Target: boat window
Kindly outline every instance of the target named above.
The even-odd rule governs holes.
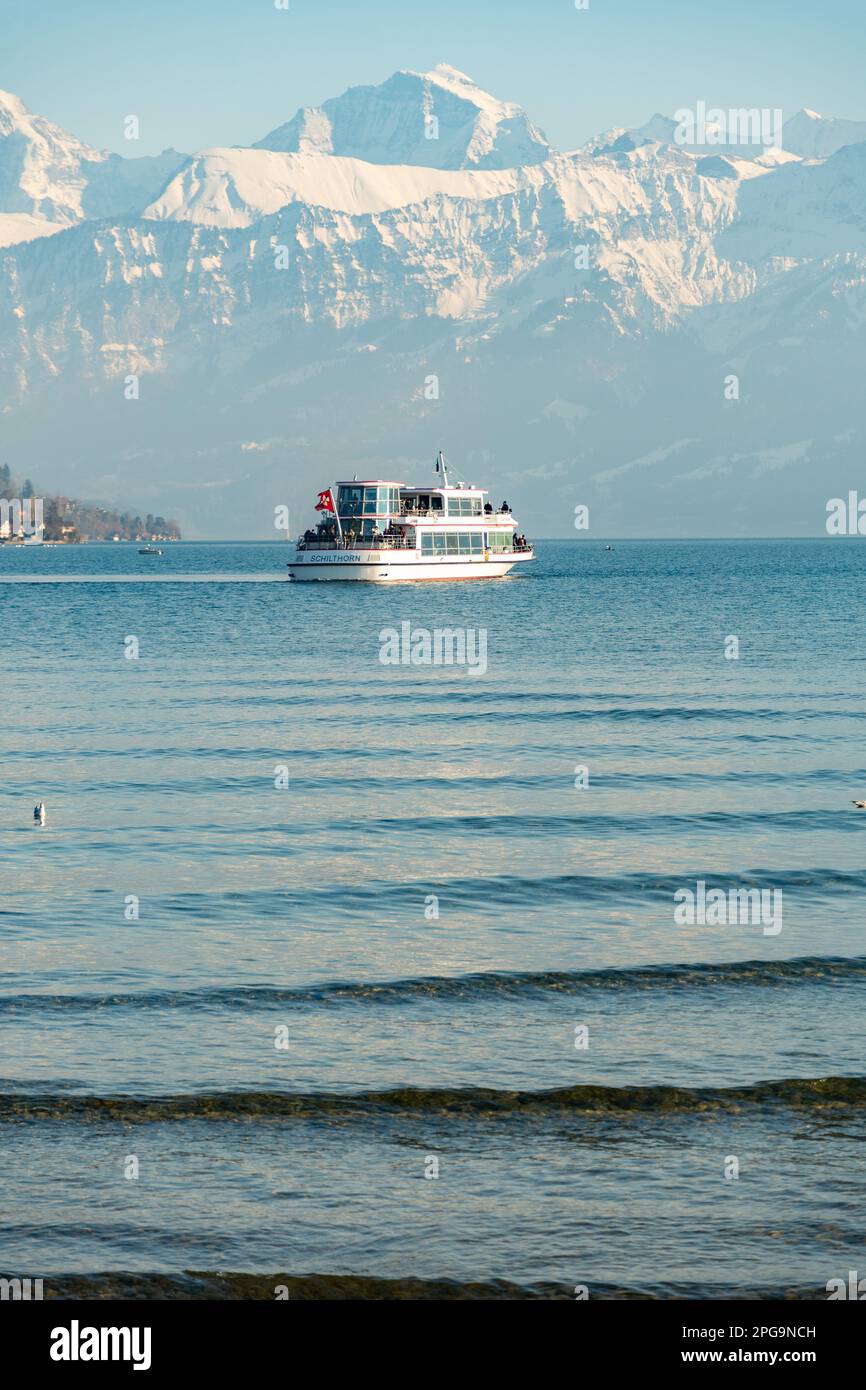
[[[472,516],[481,514],[481,499],[476,497],[448,497],[448,516]]]
[[[479,532],[463,532],[452,531],[436,533],[421,533],[421,554],[444,553],[451,555],[469,555],[481,553],[483,549],[483,535]]]
[[[399,489],[387,487],[378,487],[375,507],[367,509],[376,511],[377,515],[384,516],[399,512]]]
[[[338,489],[338,509],[341,517],[349,517],[358,516],[362,513],[363,488],[352,486],[343,486]]]

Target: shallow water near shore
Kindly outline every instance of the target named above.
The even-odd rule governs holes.
[[[178,544],[151,558],[117,545],[0,550],[0,602],[5,640],[0,786],[0,1133],[2,1274],[45,1278],[47,1297],[271,1297],[284,1284],[295,1298],[571,1298],[577,1284],[599,1297],[813,1297],[863,1263],[866,951],[866,812],[866,705],[863,700],[864,556],[856,540],[745,542],[540,542],[538,563],[508,580],[422,586],[290,585],[284,544]],[[380,632],[403,623],[487,631],[487,669],[382,665]],[[674,894],[698,884],[781,893],[781,931],[770,935],[759,921],[677,924]],[[32,826],[36,801],[47,803],[47,825]]]

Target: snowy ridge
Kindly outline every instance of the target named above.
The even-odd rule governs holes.
[[[442,170],[409,165],[377,165],[353,158],[305,152],[294,154],[257,149],[213,149],[200,154],[178,173],[158,199],[144,210],[143,217],[159,220],[187,221],[209,226],[246,227],[294,202],[360,216],[420,202],[438,194],[471,199],[491,198],[516,189],[531,180],[531,170]]]

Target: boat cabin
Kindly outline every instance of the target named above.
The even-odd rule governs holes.
[[[487,500],[487,490],[462,482],[454,486],[409,486],[394,480],[354,480],[337,482],[333,490],[337,508],[337,518],[328,512],[315,533],[306,533],[305,543],[333,544],[340,542],[353,548],[370,542],[387,547],[417,550],[424,554],[471,554],[494,550],[503,551],[513,549],[516,523],[506,505],[496,511]]]

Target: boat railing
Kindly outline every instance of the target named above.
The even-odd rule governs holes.
[[[447,512],[442,509],[421,509],[410,507],[403,503],[400,509],[400,516],[425,520],[432,519],[446,521],[450,524],[459,523],[467,519],[512,517],[511,510],[494,509],[489,512],[485,512],[482,507],[469,513],[456,514]]]
[[[305,540],[302,536],[298,539],[297,548],[304,550],[333,550],[407,549],[416,550],[415,541],[400,537],[390,537],[382,536],[365,538],[357,537],[346,537],[334,540]]]
[[[306,541],[300,537],[297,542],[297,549],[305,551],[356,551],[416,550],[415,543],[399,538],[380,537],[364,539],[346,539],[342,541]],[[530,542],[506,547],[489,547],[488,554],[493,558],[529,552],[533,548]],[[436,551],[431,553],[420,552],[425,560],[440,556],[446,552]],[[464,553],[448,551],[451,555]],[[477,558],[479,552],[471,552]],[[467,553],[463,558],[470,558]]]
[[[409,507],[404,503],[400,508],[399,515],[406,518],[423,520],[438,519],[446,519],[446,514],[442,508],[434,509],[430,508],[424,509]]]

